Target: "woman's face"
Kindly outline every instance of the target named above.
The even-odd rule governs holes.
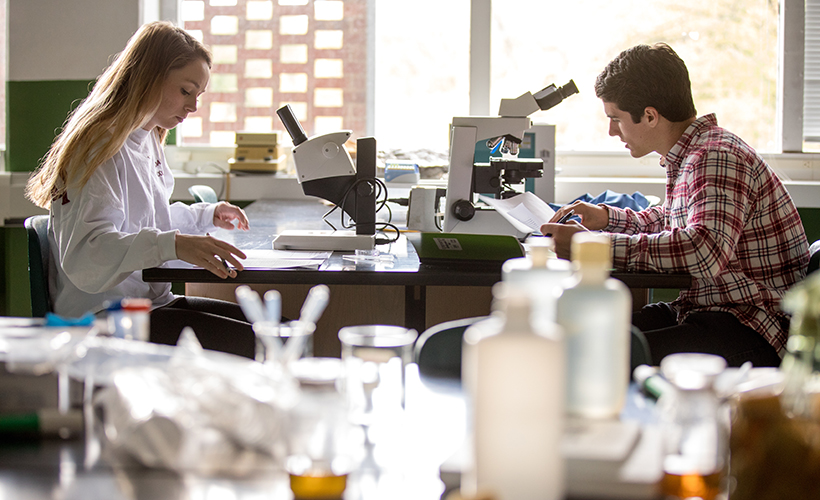
[[[178,125],[191,113],[197,111],[197,98],[204,93],[209,80],[210,71],[206,61],[198,59],[183,67],[170,72],[163,86],[161,103],[154,115],[143,128],[149,131],[158,126],[170,130]]]

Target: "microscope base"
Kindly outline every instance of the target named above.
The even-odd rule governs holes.
[[[468,221],[463,221],[453,220],[452,227],[449,232],[453,233],[468,234],[501,235],[511,235],[522,241],[526,239],[530,233],[519,230],[515,227],[494,209],[482,208],[477,210],[473,218]]]
[[[286,230],[279,234],[273,241],[273,248],[279,250],[301,250],[334,251],[374,250],[375,246],[375,235],[359,235],[352,231],[312,230]]]

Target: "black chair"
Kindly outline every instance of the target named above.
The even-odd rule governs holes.
[[[415,346],[415,361],[418,365],[420,374],[433,377],[455,378],[460,379],[462,367],[462,349],[464,332],[472,325],[488,317],[483,316],[450,321],[436,325],[426,330],[418,339]],[[630,352],[630,375],[639,364],[652,364],[651,354],[646,338],[638,328],[633,326],[631,331]]]
[[[809,249],[810,259],[808,266],[807,275],[820,268],[820,239],[811,244]]]
[[[30,283],[32,317],[44,317],[47,312],[53,312],[49,292],[48,278],[49,260],[48,224],[49,216],[39,215],[27,218],[24,223],[27,232],[28,250],[28,263]]]
[[[419,373],[426,376],[453,378],[460,379],[462,366],[462,347],[463,337],[466,329],[475,323],[488,317],[482,316],[449,321],[436,325],[425,330],[416,342],[414,356],[419,369]]]

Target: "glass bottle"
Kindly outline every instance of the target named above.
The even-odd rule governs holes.
[[[680,353],[667,356],[661,361],[661,373],[676,388],[672,394],[663,396],[659,403],[664,409],[664,451],[663,468],[664,474],[661,484],[662,493],[671,499],[682,499],[699,498],[703,500],[713,500],[721,492],[727,467],[728,447],[728,424],[722,415],[720,402],[713,388],[714,380],[726,368],[726,362],[722,357],[708,354],[690,353]]]
[[[337,389],[337,383],[341,373],[341,361],[336,358],[302,358],[290,364],[290,371],[300,383],[300,398],[290,414],[287,432],[288,455],[286,465],[290,478],[291,488],[296,499],[341,499],[346,488],[348,475],[353,466],[354,454],[351,438],[351,428],[347,418],[347,408],[343,397]]]

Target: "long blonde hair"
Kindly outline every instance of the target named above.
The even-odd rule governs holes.
[[[183,30],[168,22],[154,22],[143,25],[132,37],[125,48],[99,78],[87,98],[70,114],[62,131],[57,137],[35,173],[28,181],[26,195],[36,205],[48,209],[52,200],[62,197],[69,186],[82,188],[96,169],[120,150],[130,134],[147,123],[157,111],[161,103],[163,85],[170,71],[181,68],[197,60],[203,60],[211,67],[211,54],[203,45]],[[158,127],[154,131],[163,142],[169,131]]]

